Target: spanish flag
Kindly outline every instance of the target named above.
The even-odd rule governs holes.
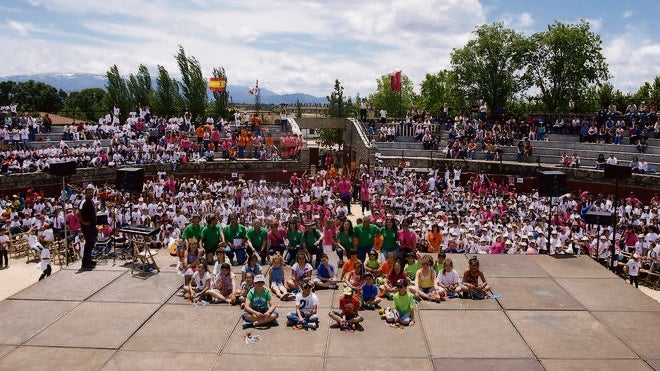
[[[224,92],[226,87],[226,82],[225,78],[221,77],[212,77],[214,78],[210,78],[209,85],[209,89],[212,91],[220,92]]]

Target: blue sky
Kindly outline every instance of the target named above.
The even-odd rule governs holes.
[[[419,0],[395,1],[371,0],[354,1],[296,0],[267,1],[159,0],[86,0],[0,0],[0,43],[3,47],[3,61],[0,65],[0,76],[41,73],[104,73],[115,63],[122,74],[136,73],[138,64],[146,64],[154,74],[158,65],[164,65],[173,76],[179,74],[174,58],[179,44],[200,61],[206,77],[214,67],[225,67],[230,84],[249,85],[259,78],[260,85],[278,93],[304,92],[323,97],[331,92],[335,79],[340,79],[347,95],[368,94],[374,91],[379,77],[395,70],[402,70],[417,86],[427,74],[449,67],[449,56],[453,48],[460,48],[471,38],[474,28],[484,23],[503,22],[509,27],[528,35],[545,29],[556,20],[566,23],[575,23],[582,19],[589,20],[593,31],[601,35],[614,86],[623,91],[634,91],[645,81],[650,81],[660,73],[660,37],[655,16],[660,14],[660,1],[589,1]]]

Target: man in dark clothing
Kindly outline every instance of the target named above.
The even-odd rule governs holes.
[[[95,245],[97,236],[96,223],[96,211],[93,199],[95,189],[93,185],[89,184],[85,190],[85,198],[81,203],[77,211],[77,216],[81,225],[81,230],[84,236],[85,242],[82,263],[82,269],[92,269],[96,266],[96,262],[92,260],[92,251]]]

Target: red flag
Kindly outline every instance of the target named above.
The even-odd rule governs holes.
[[[396,71],[390,75],[391,81],[391,90],[393,91],[400,92],[401,90],[401,71]]]

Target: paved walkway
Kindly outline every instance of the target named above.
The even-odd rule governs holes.
[[[178,294],[182,278],[175,273],[174,258],[162,253],[158,258],[162,272],[145,277],[133,276],[123,261],[102,261],[94,271],[82,271],[74,264],[0,302],[3,324],[0,328],[0,369],[98,369],[113,370],[141,368],[180,369],[194,367],[198,369],[374,369],[510,369],[541,370],[586,369],[647,370],[660,367],[657,345],[660,341],[660,304],[613,275],[587,257],[558,259],[547,256],[480,256],[482,267],[495,291],[503,296],[499,299],[478,301],[455,299],[440,304],[424,302],[417,307],[418,322],[415,327],[400,329],[390,327],[374,312],[364,312],[364,331],[345,333],[331,327],[326,313],[338,302],[339,291],[319,291],[321,326],[317,331],[295,330],[282,326],[265,330],[250,330],[262,339],[255,344],[246,344],[237,306],[211,305],[195,308]],[[467,256],[453,255],[457,270],[462,271],[467,265]],[[277,303],[281,315],[294,308],[292,302]]]
[[[11,268],[0,272],[4,293],[12,296],[0,302],[3,323],[0,327],[0,370],[61,369],[117,370],[142,368],[175,369],[281,369],[330,370],[387,369],[540,370],[643,370],[660,369],[660,321],[660,304],[586,257],[558,259],[547,256],[522,256],[490,255],[480,256],[481,266],[499,299],[478,301],[454,299],[439,304],[424,302],[417,304],[417,326],[403,329],[392,328],[380,319],[377,312],[364,311],[363,331],[345,333],[331,327],[326,313],[338,303],[340,291],[319,291],[321,326],[315,331],[294,330],[284,326],[283,316],[295,307],[293,302],[278,302],[281,326],[265,330],[249,330],[261,339],[253,344],[246,342],[237,307],[218,305],[194,307],[179,295],[182,277],[176,274],[175,260],[163,251],[156,257],[162,272],[142,277],[131,275],[130,266],[122,260],[102,260],[94,271],[80,271],[76,262],[37,284],[38,272],[33,265],[13,260]],[[466,269],[468,256],[450,254],[459,273]],[[12,293],[5,289],[15,284],[30,286]]]

